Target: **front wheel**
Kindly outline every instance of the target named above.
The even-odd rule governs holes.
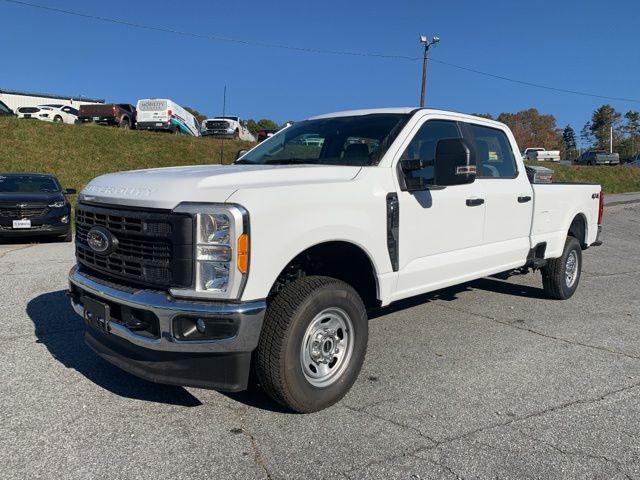
[[[368,338],[368,321],[365,307],[360,297],[351,286],[337,279],[319,276],[308,276],[290,283],[271,301],[266,313],[262,333],[256,353],[256,371],[260,384],[267,394],[284,406],[297,412],[306,413],[322,410],[339,401],[349,390],[357,378],[365,357]]]
[[[53,120],[53,121],[57,123],[62,122],[63,122],[63,120],[61,116],[55,116]]]
[[[580,279],[582,263],[581,248],[580,244],[576,238],[569,236],[566,240],[562,256],[556,259],[549,260],[546,266],[542,268],[543,287],[546,293],[550,298],[564,300],[569,298],[575,293]]]

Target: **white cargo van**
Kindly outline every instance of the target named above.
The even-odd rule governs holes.
[[[171,100],[167,99],[152,99],[142,99],[137,101],[137,130],[164,130],[187,135],[200,136],[200,125],[196,118],[182,107]]]

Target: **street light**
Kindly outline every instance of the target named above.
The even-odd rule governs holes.
[[[435,44],[439,42],[441,38],[434,36],[429,40],[427,36],[421,34],[419,37],[421,43],[424,47],[423,65],[422,72],[421,97],[420,95],[420,107],[424,107],[425,92],[426,80],[427,67],[428,51],[430,46]]]

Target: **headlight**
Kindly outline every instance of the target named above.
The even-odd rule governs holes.
[[[235,299],[239,297],[248,269],[249,249],[248,230],[248,214],[243,208],[235,205],[183,203],[173,210],[177,213],[190,213],[196,222],[196,235],[194,249],[195,267],[195,277],[192,289],[172,289],[171,294],[181,297]]]
[[[61,208],[65,206],[65,202],[63,201],[58,201],[48,205],[50,209],[51,208]]]

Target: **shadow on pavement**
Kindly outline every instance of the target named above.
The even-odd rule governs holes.
[[[71,307],[65,289],[43,294],[31,300],[27,305],[27,313],[34,324],[36,337],[48,350],[54,358],[68,368],[72,368],[97,385],[117,395],[128,398],[153,402],[192,407],[201,405],[200,401],[185,389],[180,387],[157,384],[140,379],[113,366],[96,355],[84,342],[84,323]]]

